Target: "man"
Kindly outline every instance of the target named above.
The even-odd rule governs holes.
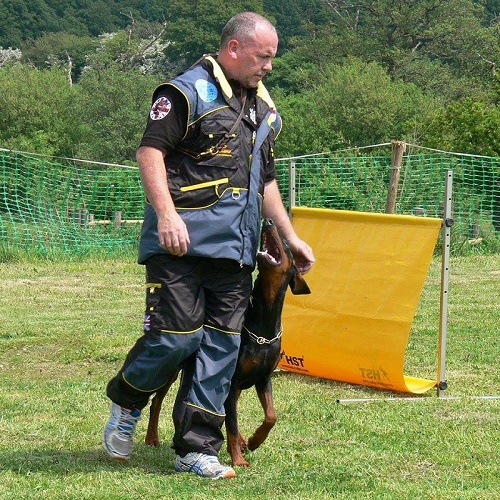
[[[110,419],[103,435],[103,444],[109,455],[123,461],[130,457],[136,424],[151,395],[182,368],[182,379],[173,412],[174,428],[175,470],[217,479],[235,477],[235,470],[219,463],[218,454],[223,442],[224,404],[237,360],[241,329],[252,286],[252,277],[259,238],[261,216],[273,219],[282,236],[287,239],[300,272],[306,273],[314,263],[313,251],[294,231],[282,202],[276,182],[273,155],[274,139],[280,130],[281,120],[261,80],[271,70],[278,43],[276,29],[263,17],[253,12],[244,12],[233,17],[223,29],[219,55],[205,57],[184,73],[156,90],[147,126],[137,154],[142,182],[147,198],[139,251],[139,263],[146,265],[146,310],[143,335],[130,351],[121,370],[108,384],[107,393],[112,402]]]

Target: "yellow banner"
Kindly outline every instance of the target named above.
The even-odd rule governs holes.
[[[279,367],[284,370],[383,389],[414,393],[423,393],[436,385],[436,381],[403,376],[405,351],[411,326],[425,281],[441,225],[441,219],[296,207],[293,211],[293,224],[298,234],[313,247],[317,263],[306,276],[312,295],[287,295],[283,312],[282,356]]]

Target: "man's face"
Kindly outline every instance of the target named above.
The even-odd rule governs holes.
[[[237,57],[233,77],[240,82],[243,87],[250,88],[255,88],[267,72],[272,70],[272,60],[275,56],[277,51],[278,41],[276,33],[269,29],[261,28],[256,30],[255,35],[248,39],[242,43],[238,43],[237,50]]]

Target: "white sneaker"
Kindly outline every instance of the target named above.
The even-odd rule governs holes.
[[[103,445],[108,454],[113,458],[117,460],[127,460],[130,458],[133,446],[133,438],[136,426],[140,418],[141,414],[140,410],[135,409],[131,410],[122,407],[112,402],[111,407],[111,413],[109,421],[104,430],[102,440]]]
[[[228,478],[232,478],[237,475],[232,467],[221,465],[216,456],[194,452],[190,452],[184,457],[176,456],[174,463],[174,467],[177,472],[192,472],[198,474],[199,476],[213,479]]]

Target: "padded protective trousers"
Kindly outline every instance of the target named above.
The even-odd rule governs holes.
[[[194,257],[176,257],[168,255],[155,255],[146,261],[146,309],[144,323],[144,334],[130,351],[121,370],[108,384],[107,393],[111,400],[124,407],[143,409],[148,403],[150,396],[167,382],[179,369],[183,370],[180,387],[173,410],[173,417],[175,430],[173,446],[180,455],[193,451],[216,455],[223,443],[222,426],[224,419],[224,404],[237,361],[241,329],[252,286],[252,269],[231,260]]]

